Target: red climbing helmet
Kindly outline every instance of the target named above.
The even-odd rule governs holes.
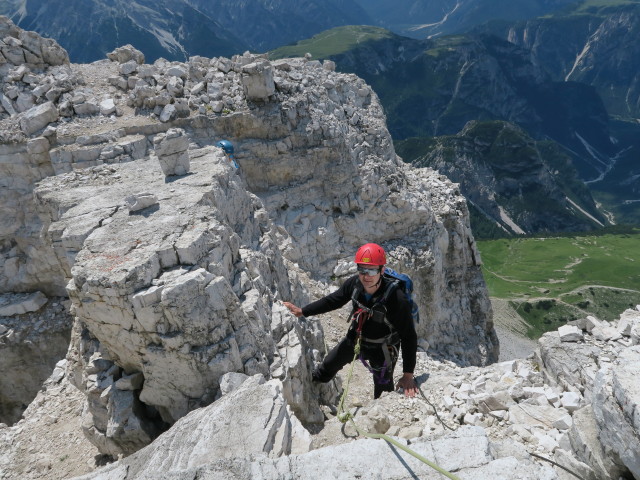
[[[386,263],[386,255],[384,249],[376,243],[367,243],[359,248],[355,255],[354,263],[358,264],[380,266],[384,266]]]

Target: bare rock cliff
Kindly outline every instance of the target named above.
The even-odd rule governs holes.
[[[295,319],[280,304],[281,299],[303,304],[311,299],[302,277],[325,284],[353,273],[352,254],[361,243],[374,240],[388,248],[393,267],[412,275],[422,313],[418,331],[431,355],[463,365],[484,365],[496,361],[499,350],[479,257],[469,226],[466,205],[456,185],[432,170],[410,168],[396,156],[376,94],[359,78],[334,72],[334,64],[300,59],[275,61],[247,54],[230,59],[194,57],[185,63],[157,62],[148,66],[131,46],[93,65],[3,64],[3,92],[9,92],[1,122],[2,156],[11,184],[2,202],[12,226],[2,231],[3,290],[69,294],[75,321],[66,363],[69,380],[87,395],[82,428],[103,454],[133,454],[190,411],[212,403],[221,393],[221,376],[233,372],[280,380],[283,396],[296,417],[307,423],[322,421],[320,406],[335,397],[335,387],[313,388],[308,373],[324,351],[322,331],[316,319]],[[223,137],[234,142],[239,169],[233,168],[215,143]]]

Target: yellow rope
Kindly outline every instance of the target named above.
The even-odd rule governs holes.
[[[361,340],[359,337],[354,348],[354,357],[352,361],[347,379],[346,385],[339,401],[337,417],[342,423],[351,422],[359,435],[374,439],[382,439],[394,445],[452,480],[460,480],[458,477],[430,461],[423,456],[410,449],[396,440],[389,436],[384,434],[374,434],[366,432],[360,429],[355,422],[351,413],[346,411],[344,406],[348,395],[348,391],[355,363],[360,351],[360,346]]]

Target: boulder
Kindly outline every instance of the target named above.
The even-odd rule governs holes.
[[[569,325],[564,325],[560,327],[559,326],[558,331],[561,342],[576,342],[582,340],[583,337],[582,332],[577,326]]]
[[[106,54],[109,60],[123,64],[127,62],[132,61],[139,65],[144,64],[145,58],[143,53],[131,45],[129,44],[117,48],[111,52]]]
[[[125,202],[131,213],[144,209],[153,205],[158,205],[158,200],[155,194],[145,192],[134,195],[127,196],[125,199]]]
[[[19,315],[31,312],[36,312],[46,304],[48,300],[46,296],[40,291],[29,294],[0,295],[0,316],[10,316]]]
[[[166,133],[157,135],[154,139],[154,143],[155,153],[165,176],[184,175],[189,172],[190,165],[189,162],[189,155],[187,151],[189,144],[189,138],[182,129],[169,129]]]
[[[275,86],[273,78],[273,71],[270,62],[266,61],[259,61],[243,66],[242,82],[245,90],[246,97],[250,100],[266,101],[270,95],[275,94]]]
[[[57,121],[59,117],[58,112],[55,106],[52,102],[47,102],[33,107],[26,111],[20,120],[20,126],[25,135],[29,136],[45,127],[50,123]]]

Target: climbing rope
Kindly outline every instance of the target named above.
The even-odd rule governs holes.
[[[532,452],[528,452],[530,455],[537,458],[548,462],[564,470],[581,480],[585,480],[585,479],[576,473],[564,466],[552,460]]]
[[[418,453],[410,449],[396,440],[389,436],[384,434],[373,434],[360,429],[355,422],[351,413],[345,410],[345,404],[352,375],[355,364],[360,352],[360,346],[361,340],[359,336],[354,349],[354,357],[351,363],[347,379],[346,385],[339,401],[337,417],[343,423],[350,421],[359,435],[374,439],[382,439],[393,445],[434,469],[448,478],[452,480],[460,480],[458,477],[437,465]]]

